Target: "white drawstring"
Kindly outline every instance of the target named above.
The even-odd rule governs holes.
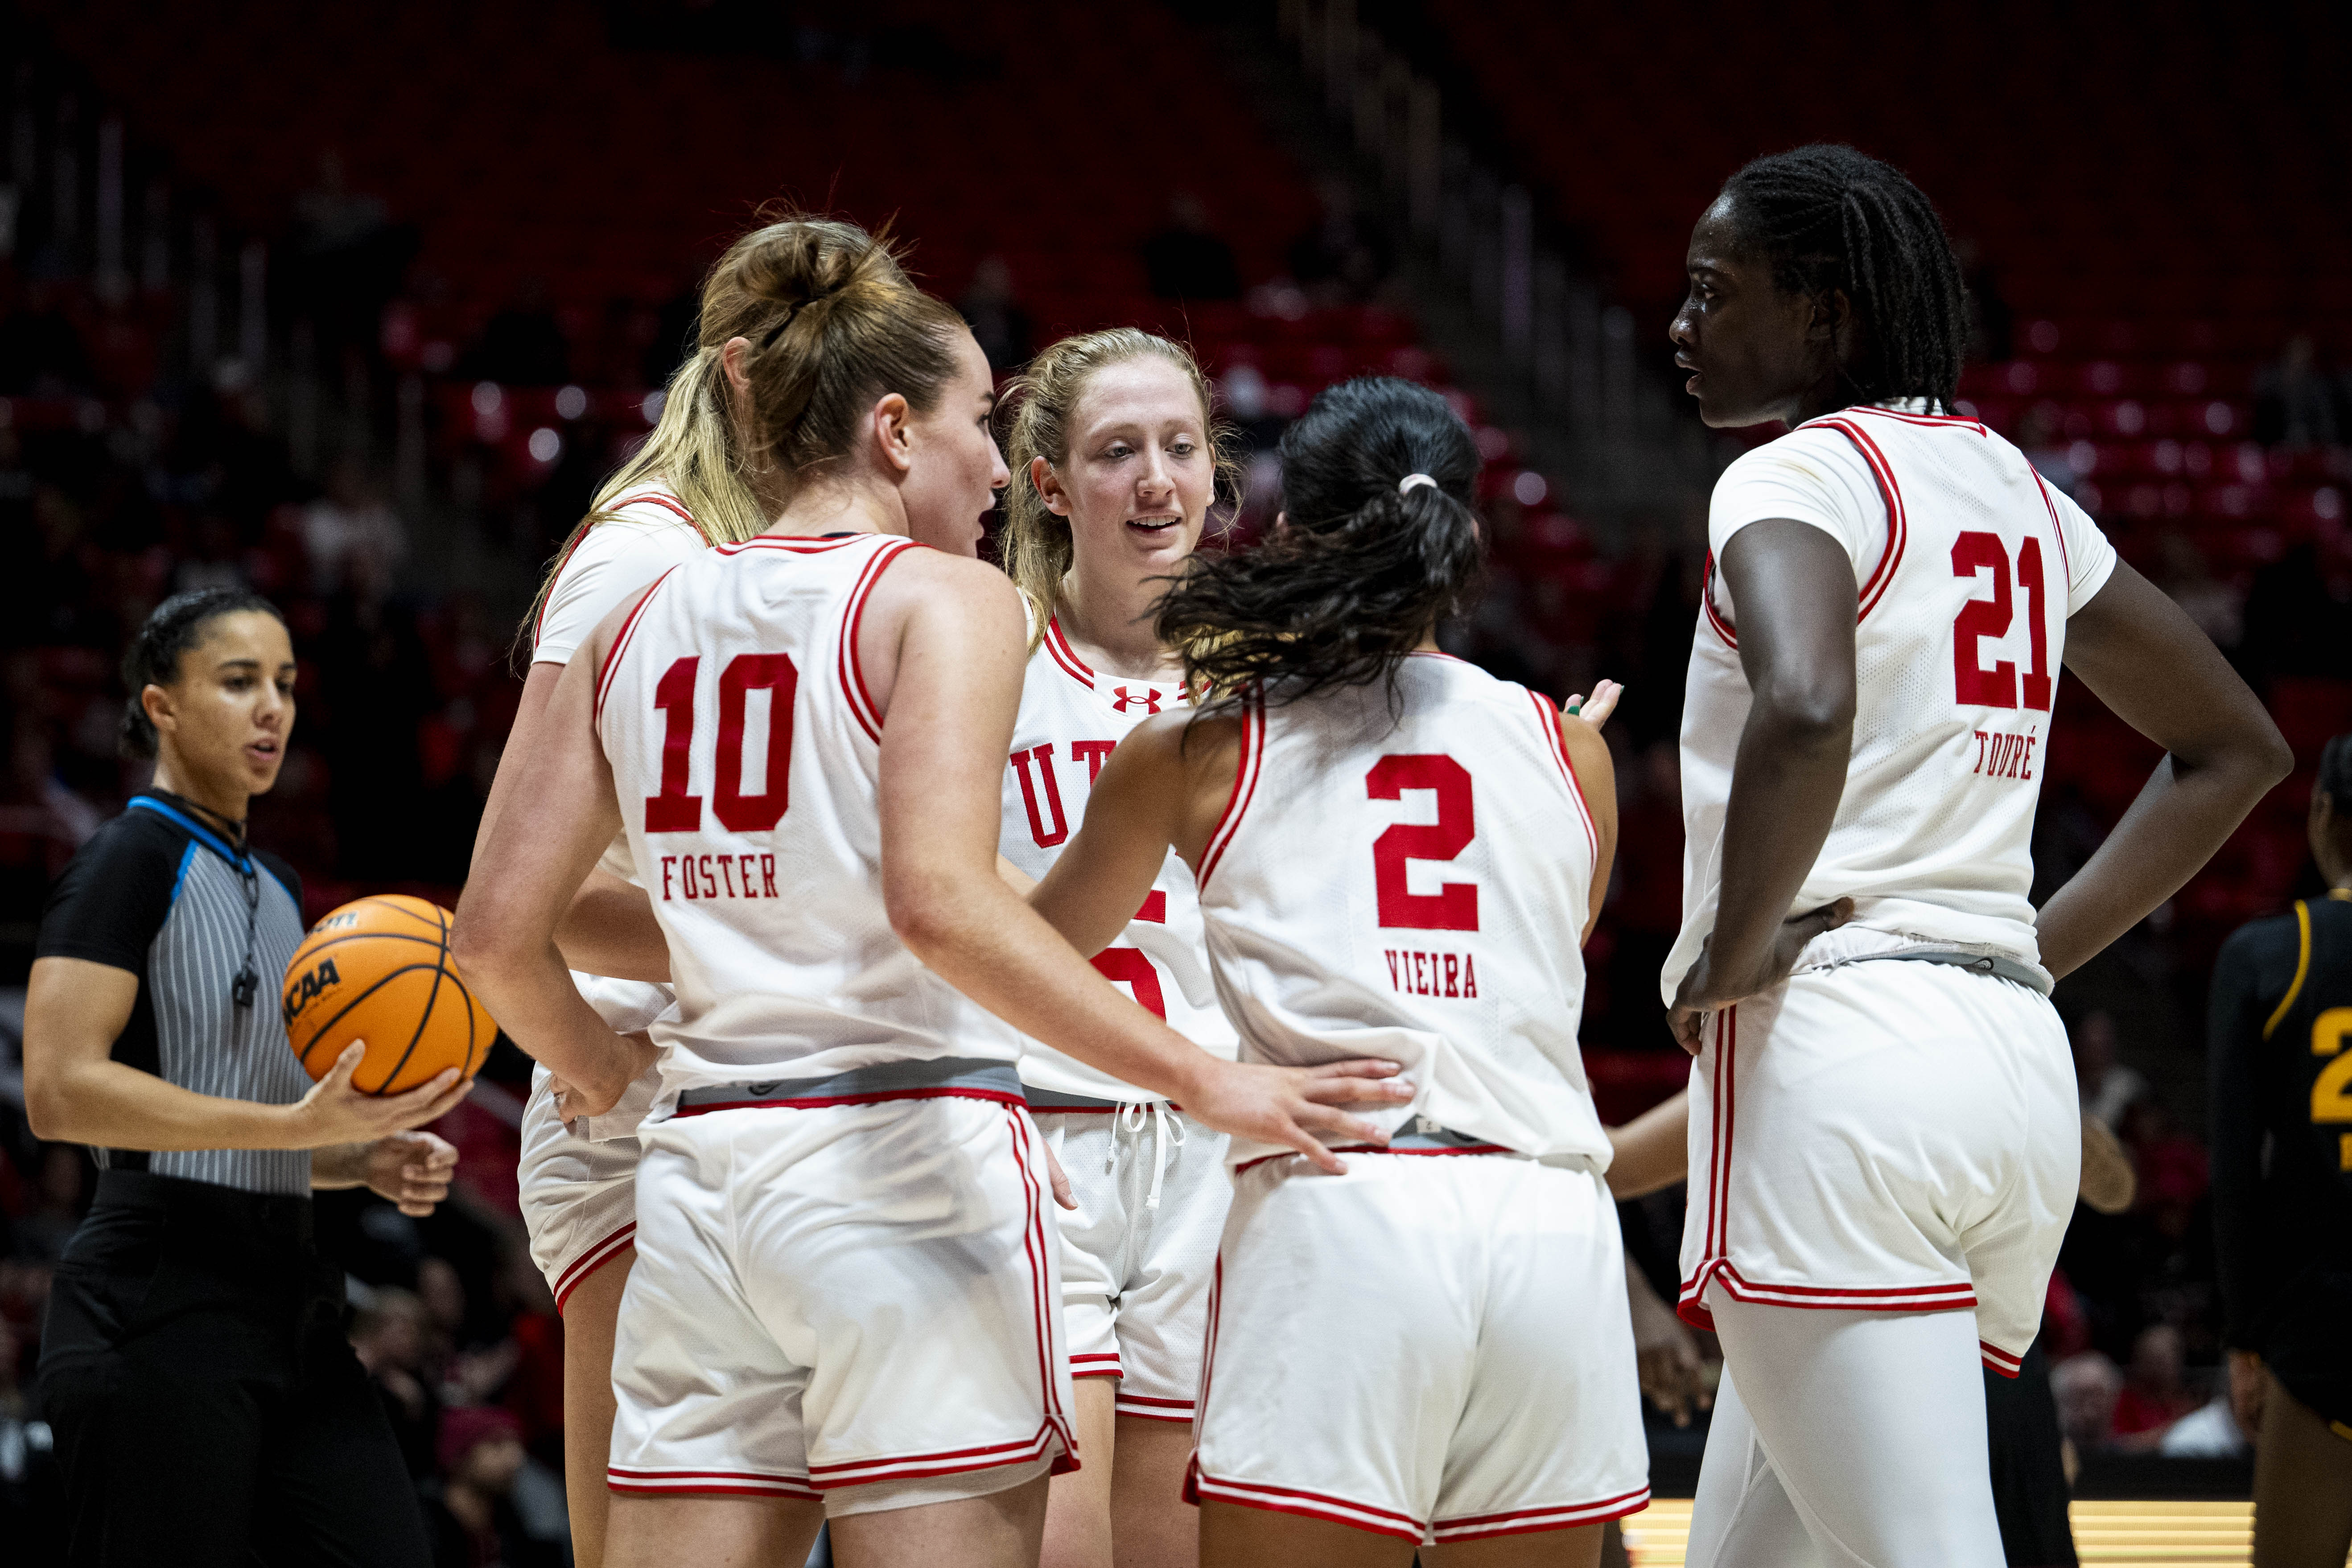
[[[1186,1139],[1181,1117],[1171,1115],[1166,1101],[1121,1101],[1114,1113],[1115,1134],[1139,1137],[1148,1109],[1153,1123],[1153,1173],[1146,1205],[1153,1210],[1159,1207],[1171,1149],[1181,1147]],[[1114,1170],[1119,1137],[1116,1135],[1106,1147],[1106,1174]]]

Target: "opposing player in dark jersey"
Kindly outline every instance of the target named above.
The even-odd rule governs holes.
[[[2352,733],[2328,742],[2310,804],[2309,844],[2328,889],[2324,897],[2297,901],[2292,912],[2247,924],[2224,944],[2212,977],[2210,1024],[2213,1202],[2233,1405],[2240,1424],[2256,1441],[2254,1561],[2267,1565],[2342,1564],[2352,1546]]]

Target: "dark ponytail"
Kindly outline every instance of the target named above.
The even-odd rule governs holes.
[[[221,616],[244,612],[261,612],[283,622],[284,618],[273,603],[244,588],[216,587],[179,593],[154,608],[127,647],[121,668],[127,697],[119,736],[119,749],[127,759],[152,760],[157,755],[157,733],[142,705],[143,689],[150,684],[168,686],[179,678],[182,657],[202,641],[206,626]]]
[[[1385,677],[1438,621],[1464,612],[1473,600],[1482,574],[1482,541],[1470,506],[1482,461],[1473,435],[1441,395],[1413,383],[1381,377],[1352,380],[1325,389],[1280,439],[1286,525],[1256,549],[1231,556],[1196,555],[1161,605],[1156,627],[1162,641],[1181,649],[1188,678],[1212,704],[1263,682],[1268,701],[1286,702]],[[1399,482],[1415,474],[1432,480],[1401,491]]]
[[[1956,397],[1967,338],[1966,292],[1959,264],[1938,216],[1926,195],[1896,168],[1848,146],[1819,142],[1754,160],[1731,176],[1721,192],[1731,202],[1734,227],[1744,246],[1771,263],[1780,289],[1817,296],[1843,289],[1862,328],[1853,361],[1841,367],[1853,403],[1920,396],[1948,414]]]

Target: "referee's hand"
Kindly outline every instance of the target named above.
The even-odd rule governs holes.
[[[371,1190],[394,1203],[404,1215],[426,1217],[447,1194],[458,1154],[455,1146],[431,1132],[414,1131],[392,1133],[367,1146],[364,1184]]]
[[[350,1080],[365,1056],[364,1042],[353,1041],[328,1072],[289,1111],[299,1125],[299,1141],[289,1146],[320,1149],[339,1144],[370,1142],[389,1133],[425,1125],[446,1114],[469,1093],[473,1080],[447,1068],[416,1089],[392,1095],[374,1095],[355,1089]]]

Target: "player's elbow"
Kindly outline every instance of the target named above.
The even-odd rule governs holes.
[[[968,903],[955,878],[933,867],[893,868],[884,877],[885,910],[893,932],[908,950],[929,963],[937,955],[954,949],[966,936]]]
[[[526,955],[512,921],[500,919],[497,911],[462,899],[450,927],[449,954],[463,981],[479,993],[493,994],[517,971]]]
[[[2260,779],[2259,793],[2264,794],[2288,777],[2294,770],[2295,759],[2292,747],[2266,711],[2256,710],[2245,744],[2250,770]]]
[[[1759,712],[1782,743],[1805,752],[1849,749],[1855,711],[1855,692],[1852,682],[1812,674],[1799,674],[1772,680],[1759,689],[1756,699]]]

